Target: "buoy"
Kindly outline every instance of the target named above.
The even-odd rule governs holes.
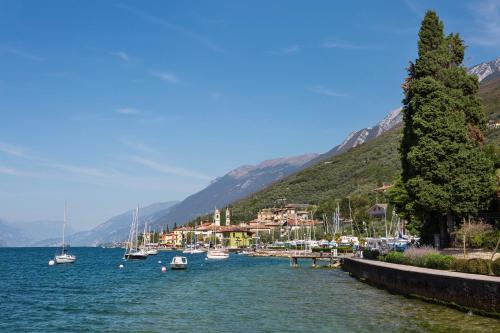
[[[162,272],[166,272],[167,270],[167,269],[164,265],[161,269]]]
[[[120,263],[119,268],[123,268],[124,266],[125,265],[121,264]]]
[[[53,266],[55,263],[55,261],[54,260],[50,260],[48,263],[49,266]]]
[[[163,262],[160,260],[157,262],[160,264]]]

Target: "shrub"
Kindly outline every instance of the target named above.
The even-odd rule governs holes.
[[[498,275],[500,275],[500,258],[498,258],[492,262],[491,265],[492,270],[493,274]]]
[[[462,259],[457,259],[455,263],[455,270],[462,272],[476,274],[482,274],[486,275],[489,274],[488,264],[488,260],[484,259],[477,258],[473,258],[473,259],[466,260]]]
[[[378,260],[376,261],[386,262],[386,260],[385,255],[379,255],[376,259]]]
[[[368,259],[373,259],[371,260],[377,259],[380,255],[380,251],[375,249],[371,250],[372,249],[364,249],[363,252],[363,258]]]
[[[436,249],[431,246],[427,246],[417,247],[412,246],[405,250],[404,252],[407,257],[410,258],[411,261],[415,261],[424,256],[430,254],[437,254],[439,253]]]
[[[466,272],[467,262],[467,260],[465,259],[455,259],[455,261],[452,268],[457,271],[462,272]]]
[[[385,257],[385,261],[392,263],[401,264],[407,264],[405,265],[411,264],[411,263],[410,259],[401,252],[391,251]]]
[[[456,259],[453,257],[448,255],[444,255],[437,253],[429,253],[420,258],[422,258],[423,267],[429,268],[438,269],[448,270],[452,268]]]
[[[312,252],[326,252],[330,253],[331,252],[331,248],[327,247],[314,247],[313,249],[312,247]]]

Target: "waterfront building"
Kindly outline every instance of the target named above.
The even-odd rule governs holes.
[[[226,247],[231,248],[237,248],[248,247],[251,245],[252,233],[247,227],[237,226],[226,226],[220,227],[217,232],[221,237],[222,242]]]
[[[174,235],[174,239],[173,243],[175,247],[183,247],[188,238],[189,233],[193,234],[193,228],[188,226],[184,226],[179,228],[178,228],[173,231]]]

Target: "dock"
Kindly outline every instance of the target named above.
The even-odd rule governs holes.
[[[330,268],[335,268],[340,266],[344,256],[337,255],[336,251],[331,253],[313,252],[309,252],[295,251],[289,254],[290,261],[290,265],[293,269],[299,267],[299,259],[307,259],[312,261],[312,268],[318,268],[319,266],[318,261],[327,261]]]

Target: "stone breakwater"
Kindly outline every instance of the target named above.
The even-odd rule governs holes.
[[[344,258],[342,268],[347,272],[363,281],[399,294],[418,297],[428,300],[446,304],[464,310],[471,310],[477,313],[490,316],[500,317],[500,277],[471,274],[430,269],[355,258]]]

